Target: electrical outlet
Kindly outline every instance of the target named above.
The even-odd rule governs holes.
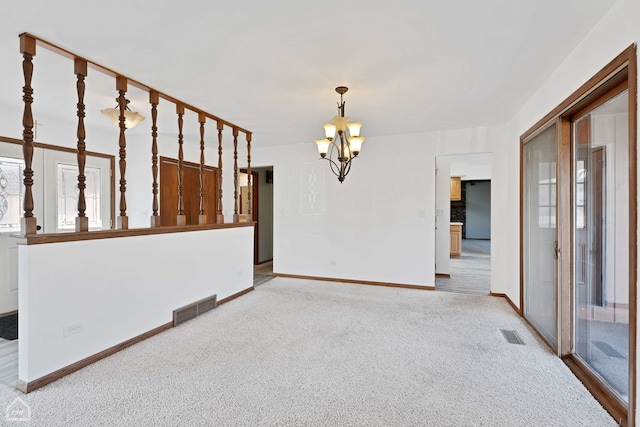
[[[81,333],[83,328],[82,323],[75,323],[77,324],[68,325],[63,327],[63,337],[67,337],[73,335]]]

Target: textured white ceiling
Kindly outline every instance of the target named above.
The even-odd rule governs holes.
[[[0,84],[0,108],[14,110],[20,99],[21,77],[17,35],[25,30],[253,131],[255,144],[269,145],[306,142],[322,136],[321,125],[335,115],[338,85],[348,86],[346,114],[365,123],[363,135],[374,136],[505,123],[606,12],[616,0],[435,0],[366,1],[362,0],[196,1],[171,1],[113,0],[105,3],[74,0],[4,0],[0,20],[0,59],[4,76]],[[56,110],[59,97],[35,94],[40,112]],[[47,55],[36,56],[36,70],[40,79],[57,78],[55,69],[43,70]],[[137,109],[147,109],[145,95],[132,93],[132,104],[145,104]],[[110,88],[98,99],[112,107]],[[72,81],[57,86],[61,90],[74,85]]]

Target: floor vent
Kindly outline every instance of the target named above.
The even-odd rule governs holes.
[[[507,342],[511,344],[515,344],[524,345],[524,344],[520,338],[514,330],[508,330],[500,329],[500,330]]]
[[[217,295],[213,295],[180,308],[173,311],[173,325],[174,327],[217,307]]]

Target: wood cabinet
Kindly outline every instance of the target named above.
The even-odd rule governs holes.
[[[450,256],[460,256],[462,251],[462,223],[450,223]]]
[[[455,201],[460,201],[461,199],[461,177],[451,177],[450,182],[450,200]]]

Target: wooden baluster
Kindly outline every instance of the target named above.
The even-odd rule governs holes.
[[[126,77],[120,76],[116,76],[116,90],[119,92],[118,103],[120,113],[119,120],[119,156],[120,182],[120,215],[117,219],[117,229],[128,229],[128,218],[126,214],[126,180],[125,176],[126,170],[126,137],[125,133],[126,129],[125,121],[126,99],[125,94],[127,90],[127,86],[128,82]]]
[[[184,158],[183,153],[183,124],[184,106],[180,104],[176,104],[176,112],[178,116],[178,143],[179,147],[178,156],[178,206],[177,225],[180,226],[187,225],[186,216],[184,212],[184,179],[183,162]]]
[[[207,224],[207,217],[204,204],[205,192],[204,175],[205,157],[204,153],[205,147],[205,142],[204,138],[205,132],[206,115],[202,112],[199,113],[200,133],[200,165],[199,170],[200,192],[199,215],[199,224]]]
[[[23,88],[23,99],[24,103],[23,120],[23,154],[25,165],[23,173],[24,179],[25,192],[23,205],[24,211],[24,215],[21,221],[21,233],[26,236],[29,235],[35,235],[37,230],[37,219],[33,216],[34,202],[32,190],[33,182],[33,172],[32,168],[33,154],[33,126],[34,124],[32,110],[33,96],[33,88],[31,87],[33,72],[33,65],[32,60],[36,53],[36,40],[28,34],[20,34],[20,51],[23,56],[23,72],[25,84]]]
[[[223,203],[222,199],[223,195],[222,184],[222,172],[223,168],[222,153],[222,132],[224,124],[221,120],[217,120],[218,140],[218,204],[217,223],[221,224],[224,223],[223,207]]]
[[[239,211],[238,188],[238,166],[237,159],[238,155],[237,150],[238,129],[234,127],[233,130],[233,135],[234,141],[233,139],[234,149],[234,206],[233,223],[239,223],[239,216],[238,211]]]
[[[157,227],[161,226],[161,218],[158,212],[159,207],[158,202],[158,183],[157,179],[158,175],[158,166],[157,127],[157,107],[159,103],[159,92],[155,91],[150,91],[149,98],[152,108],[151,107],[152,125],[152,171],[153,183],[152,185],[153,201],[152,205],[153,213],[151,217],[151,227]]]
[[[78,123],[77,128],[77,151],[78,173],[78,217],[76,218],[75,227],[76,232],[81,232],[88,231],[89,227],[88,217],[86,215],[86,202],[85,198],[86,178],[85,174],[86,156],[86,145],[85,140],[86,136],[84,123],[85,111],[84,97],[85,91],[85,84],[84,80],[87,75],[88,70],[87,61],[79,58],[75,58],[74,63],[74,70],[77,77],[77,95],[78,97],[77,110]]]
[[[247,212],[249,221],[254,221],[252,214],[252,183],[251,160],[251,145],[252,135],[251,131],[246,133],[247,149],[247,166],[248,182],[247,205]]]

